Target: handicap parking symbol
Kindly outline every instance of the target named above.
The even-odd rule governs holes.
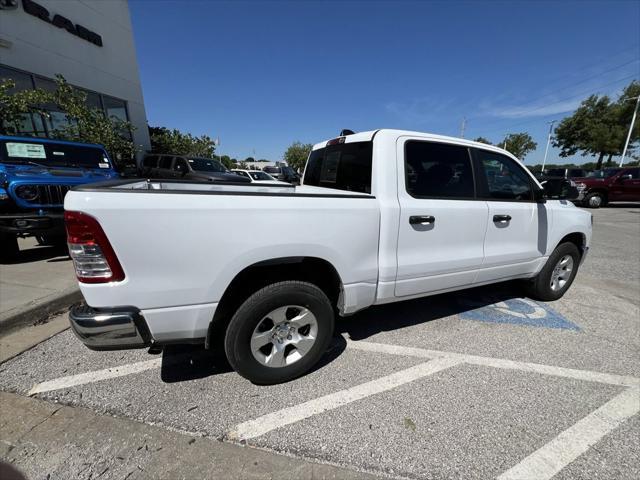
[[[493,303],[489,300],[485,302],[480,302],[467,299],[459,299],[459,303],[465,310],[458,315],[461,319],[497,323],[507,323],[537,327],[541,327],[579,331],[580,328],[544,303],[525,298],[515,298]]]

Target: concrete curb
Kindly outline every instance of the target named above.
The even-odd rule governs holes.
[[[53,314],[58,313],[81,301],[83,297],[77,286],[73,286],[62,291],[44,297],[12,309],[8,311],[0,313],[0,335],[5,335],[16,329],[26,326],[40,323]]]

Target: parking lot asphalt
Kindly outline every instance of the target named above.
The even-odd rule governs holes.
[[[304,377],[279,386],[256,386],[232,372],[220,357],[193,347],[172,347],[155,356],[142,351],[94,352],[87,350],[67,330],[0,366],[0,389],[142,422],[164,428],[390,477],[409,478],[633,479],[640,478],[640,207],[618,206],[594,211],[594,236],[591,251],[573,286],[561,300],[547,304],[523,298],[518,284],[502,284],[373,308],[338,322],[338,332],[321,366]],[[33,461],[16,451],[10,459],[27,470]],[[120,478],[108,471],[101,478]],[[144,478],[142,471],[129,478]]]

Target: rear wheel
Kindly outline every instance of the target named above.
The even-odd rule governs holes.
[[[564,295],[572,283],[577,273],[580,259],[580,253],[575,244],[567,242],[558,246],[550,256],[546,264],[537,276],[528,285],[528,295],[533,298],[544,301],[550,301],[559,299]]]
[[[318,362],[328,347],[333,333],[334,321],[334,314],[332,306],[325,293],[313,284],[297,281],[286,281],[267,286],[250,296],[240,307],[231,320],[225,335],[225,350],[229,363],[238,373],[256,384],[274,384],[288,381],[306,373]]]
[[[5,262],[9,262],[15,259],[19,253],[19,249],[17,236],[12,234],[6,233],[0,233],[0,261]]]
[[[585,198],[584,202],[587,207],[596,209],[602,207],[606,206],[606,198],[603,193],[599,192],[590,192]]]

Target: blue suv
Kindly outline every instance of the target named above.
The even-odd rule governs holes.
[[[97,145],[28,137],[0,136],[0,260],[9,261],[15,257],[18,252],[17,237],[36,236],[41,244],[64,243],[63,203],[66,192],[74,186],[94,182],[114,179],[119,176],[103,146]]]

